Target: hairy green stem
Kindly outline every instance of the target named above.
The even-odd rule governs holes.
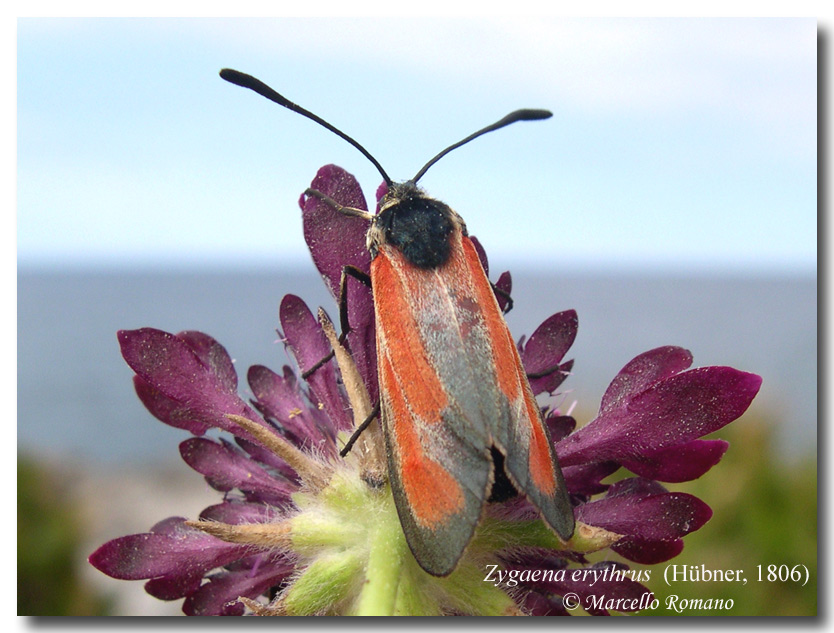
[[[356,615],[367,616],[393,616],[397,605],[397,600],[405,559],[409,554],[399,524],[396,520],[396,513],[379,513],[378,522],[371,541],[366,574],[366,581],[361,590],[356,605]]]

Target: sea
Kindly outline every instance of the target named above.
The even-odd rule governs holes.
[[[177,270],[127,271],[28,269],[18,270],[17,425],[18,450],[24,454],[56,456],[109,467],[125,464],[162,463],[179,459],[177,445],[188,435],[159,422],[146,412],[133,391],[132,374],[120,355],[116,331],[151,326],[169,331],[198,330],[208,333],[224,345],[237,365],[242,396],[246,397],[245,370],[254,363],[277,369],[291,363],[277,334],[279,301],[286,293],[299,295],[312,307],[322,306],[335,318],[339,310],[317,274],[308,268],[247,269],[236,271]],[[506,317],[515,337],[530,334],[548,315],[572,308],[579,314],[578,338],[566,358],[576,359],[572,374],[563,384],[556,403],[563,411],[573,407],[580,425],[593,417],[606,386],[624,364],[642,352],[663,345],[681,345],[694,353],[695,366],[728,365],[763,376],[763,387],[750,412],[773,424],[786,459],[815,453],[817,436],[817,281],[815,276],[742,276],[617,273],[544,273],[513,269],[514,308]]]

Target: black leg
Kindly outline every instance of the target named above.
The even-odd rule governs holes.
[[[561,369],[561,365],[557,364],[553,366],[541,371],[529,373],[526,374],[528,379],[529,380],[541,378],[548,376],[552,374]]]
[[[503,313],[506,314],[512,310],[514,304],[512,299],[509,293],[498,287],[490,281],[490,284],[494,292],[499,295],[507,301],[506,305],[503,310]]]
[[[380,413],[380,404],[377,403],[369,415],[356,429],[340,452],[340,457],[345,457],[359,438],[361,434]]]
[[[348,320],[347,287],[347,277],[351,276],[369,288],[371,287],[371,283],[370,276],[359,268],[351,265],[347,265],[342,269],[342,273],[340,281],[340,291],[339,304],[341,333],[339,341],[343,343],[345,338],[350,331],[350,325]]]
[[[339,343],[344,343],[347,335],[350,331],[350,326],[348,318],[347,301],[347,277],[351,276],[370,288],[371,285],[370,276],[360,269],[354,266],[348,265],[343,268],[340,281],[339,302],[340,325],[341,331],[339,338]],[[305,380],[333,358],[334,352],[332,351],[306,371],[302,373],[302,378]]]
[[[301,374],[302,378],[305,380],[307,379],[325,364],[333,358],[335,353],[332,349],[326,356],[321,359],[310,368]]]

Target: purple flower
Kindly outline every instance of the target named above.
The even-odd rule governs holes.
[[[89,557],[92,565],[116,579],[147,579],[147,593],[164,600],[184,599],[183,611],[190,615],[293,614],[390,613],[567,615],[578,605],[591,614],[640,610],[653,598],[639,572],[620,562],[589,563],[587,554],[609,547],[626,560],[648,565],[665,561],[682,551],[682,537],[699,528],[712,516],[709,506],[692,495],[666,490],[660,482],[684,482],[700,477],[719,461],[729,446],[723,440],[700,440],[742,415],[759,389],[760,377],[726,367],[691,368],[692,354],[679,347],[662,347],[637,356],[619,372],[603,395],[598,416],[577,431],[575,420],[548,406],[543,411],[574,505],[577,533],[565,544],[540,521],[534,508],[522,497],[490,505],[458,568],[446,579],[425,574],[408,552],[388,488],[368,483],[384,481],[384,462],[373,424],[345,459],[338,451],[379,397],[372,291],[349,276],[347,283],[349,333],[341,346],[325,314],[314,315],[299,297],[285,296],[279,312],[283,340],[300,371],[252,366],[247,376],[252,398],[248,403],[238,395],[237,376],[227,351],[209,335],[193,332],[171,334],[150,328],[118,332],[123,356],[133,370],[136,393],[155,418],[193,434],[179,446],[183,459],[223,496],[221,502],[204,510],[197,522],[175,517],[159,522],[148,532],[108,541]],[[301,196],[304,233],[315,264],[332,293],[337,295],[345,264],[369,272],[370,258],[365,247],[366,221],[338,213],[317,197]],[[570,310],[551,316],[518,348],[535,394],[553,394],[574,367],[565,357],[577,333],[577,314]],[[368,209],[355,178],[333,165],[321,168],[311,187],[347,206]],[[506,306],[512,284],[508,272],[496,282],[498,302]],[[610,484],[604,480],[622,467],[635,475]],[[232,439],[207,437],[208,429],[219,429]],[[488,271],[487,255],[476,241],[483,267]]]

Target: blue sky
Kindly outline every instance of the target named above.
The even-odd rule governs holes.
[[[18,21],[18,111],[17,244],[19,265],[120,267],[275,264],[307,261],[296,200],[322,164],[335,162],[356,174],[370,198],[381,178],[357,151],[317,125],[217,77],[224,65],[251,73],[361,141],[395,179],[408,179],[437,151],[519,107],[548,107],[555,116],[546,122],[520,123],[479,139],[449,155],[429,171],[420,184],[458,211],[494,258],[517,265],[609,270],[811,273],[816,267],[816,21],[811,19],[586,19],[287,19],[26,19]]]

